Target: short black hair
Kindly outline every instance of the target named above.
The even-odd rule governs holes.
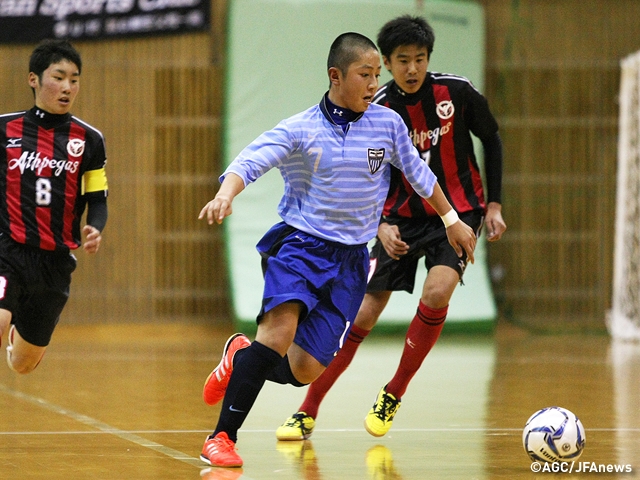
[[[386,23],[380,30],[378,34],[377,41],[381,53],[388,60],[397,47],[413,45],[427,48],[428,55],[430,58],[435,42],[435,34],[432,28],[426,20],[422,17],[416,16],[404,15],[393,19]]]
[[[338,36],[331,45],[327,63],[327,70],[333,67],[338,68],[344,75],[348,71],[348,67],[357,60],[362,51],[371,50],[379,51],[374,42],[367,37],[361,34],[353,32],[347,32]]]
[[[82,62],[80,54],[67,40],[59,40],[45,39],[32,52],[29,63],[29,73],[33,72],[41,81],[43,72],[52,64],[65,60],[74,63],[78,69],[78,73],[81,73],[82,67]]]

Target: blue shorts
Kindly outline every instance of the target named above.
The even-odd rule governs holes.
[[[265,283],[261,312],[258,316],[258,323],[266,312],[285,302],[300,301],[305,307],[301,314],[294,342],[326,367],[341,347],[345,337],[353,323],[365,293],[369,259],[366,244],[351,246],[325,240],[305,233],[282,222],[272,227],[259,242],[257,248],[263,259],[262,263]]]

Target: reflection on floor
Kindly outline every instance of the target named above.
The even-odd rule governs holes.
[[[612,343],[608,337],[595,335],[537,336],[500,324],[493,336],[446,336],[438,343],[409,387],[390,433],[379,439],[366,434],[362,422],[378,391],[393,375],[404,340],[400,337],[366,339],[352,365],[324,400],[313,437],[306,442],[276,442],[274,429],[297,408],[306,390],[267,383],[239,435],[238,449],[246,464],[242,469],[207,468],[198,458],[204,438],[214,427],[219,407],[207,407],[201,400],[201,384],[218,359],[229,330],[218,331],[203,325],[133,325],[60,326],[41,366],[31,375],[20,377],[0,366],[0,478],[97,479],[219,479],[308,479],[321,480],[347,479],[406,480],[431,478],[458,479],[531,478],[530,463],[521,445],[521,430],[528,416],[541,407],[560,404],[579,415],[587,431],[587,446],[580,460],[598,465],[630,464],[634,471],[623,478],[635,478],[640,470],[640,345]]]

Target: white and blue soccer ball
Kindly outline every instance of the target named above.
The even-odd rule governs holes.
[[[575,414],[565,408],[554,406],[541,409],[533,414],[526,422],[522,436],[524,448],[531,460],[550,463],[572,461],[579,458],[585,446],[585,431],[581,422]]]

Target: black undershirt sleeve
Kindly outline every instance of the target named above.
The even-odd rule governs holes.
[[[86,222],[87,224],[92,226],[102,232],[106,224],[108,215],[106,197],[102,196],[97,196],[93,197],[89,197],[87,201],[88,207]]]
[[[481,139],[484,150],[484,159],[486,179],[487,189],[487,203],[493,202],[501,203],[502,171],[503,155],[502,142],[499,134],[497,131],[495,134]]]

